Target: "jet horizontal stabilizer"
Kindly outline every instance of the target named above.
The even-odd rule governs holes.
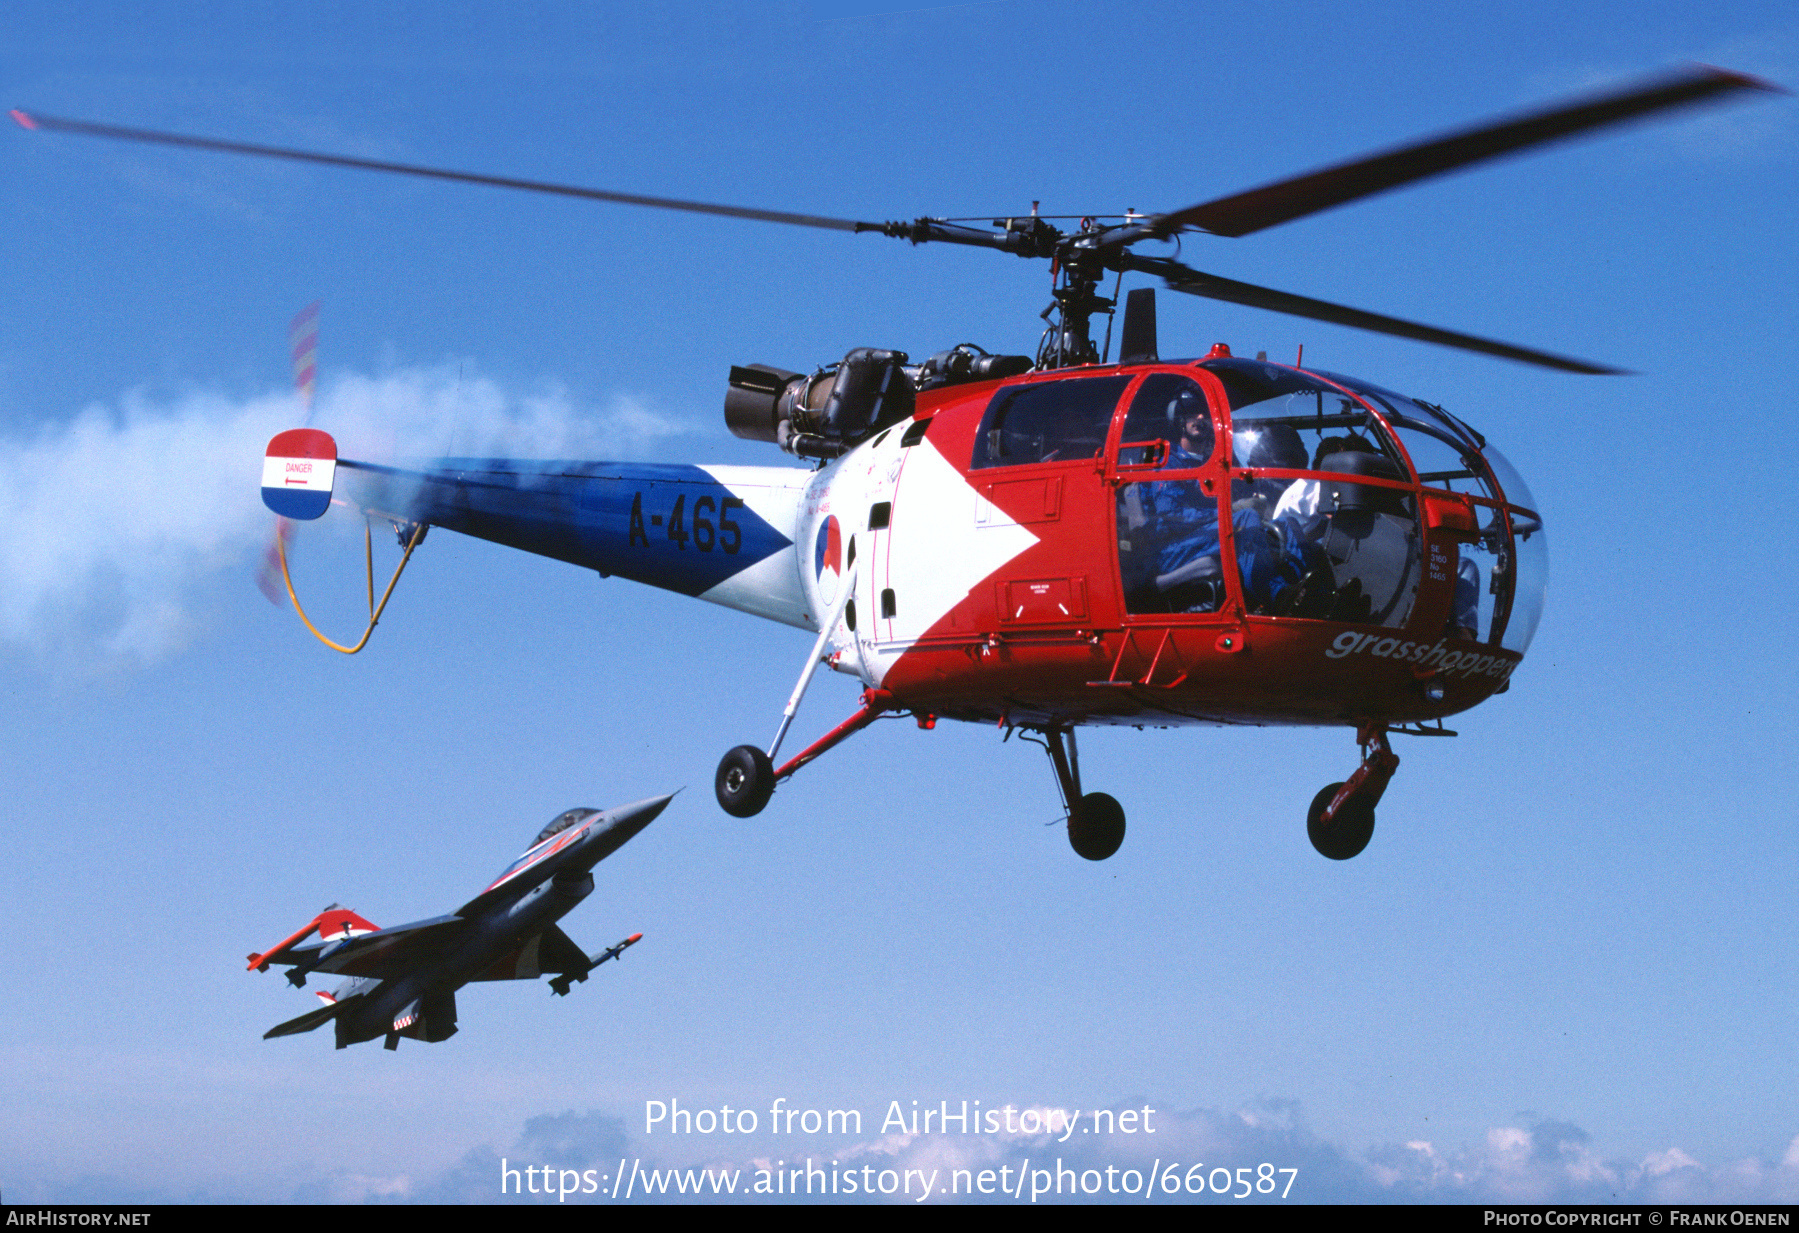
[[[354,998],[344,998],[277,1025],[264,1034],[265,1039],[308,1032],[336,1018],[346,1007],[354,1004]]]
[[[305,926],[265,952],[248,955],[248,970],[267,971],[271,963],[303,964],[328,942],[377,932],[377,926],[335,902],[324,910]],[[316,931],[320,934],[321,943],[305,949],[313,954],[295,956],[292,950]]]

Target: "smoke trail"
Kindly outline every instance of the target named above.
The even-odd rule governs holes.
[[[268,533],[269,517],[258,496],[261,457],[269,436],[300,421],[299,403],[290,392],[238,400],[197,392],[163,404],[129,394],[115,407],[91,406],[69,422],[44,426],[31,436],[0,437],[0,642],[37,651],[56,648],[99,664],[147,664],[179,650],[202,624],[201,596],[225,574],[238,571],[249,588],[253,561]],[[582,411],[560,390],[513,396],[487,378],[461,376],[453,365],[341,378],[320,393],[316,424],[338,435],[343,456],[379,459],[428,457],[447,453],[596,458],[631,456],[687,429],[623,398],[601,414]]]

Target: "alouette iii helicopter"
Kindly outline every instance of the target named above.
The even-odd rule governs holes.
[[[1035,358],[955,345],[915,364],[900,350],[862,346],[808,374],[756,363],[731,368],[723,412],[729,430],[814,463],[816,469],[445,458],[419,470],[337,458],[332,438],[310,427],[278,434],[265,458],[264,500],[286,518],[318,518],[335,494],[393,523],[409,555],[429,526],[443,527],[809,629],[817,638],[767,749],[745,744],[724,754],[714,782],[721,807],[740,818],[761,812],[778,784],[877,717],[909,714],[925,729],[943,718],[991,724],[1041,742],[1053,766],[1075,852],[1098,861],[1119,849],[1126,818],[1113,796],[1083,790],[1074,730],[1081,725],[1287,724],[1352,726],[1362,751],[1358,767],[1312,799],[1307,833],[1320,854],[1342,861],[1364,849],[1397,759],[1388,734],[1453,735],[1441,721],[1507,688],[1541,616],[1547,567],[1543,519],[1522,479],[1480,432],[1442,408],[1348,377],[1234,356],[1221,344],[1199,359],[1162,360],[1150,287],[1128,293],[1117,361],[1109,363],[1111,299],[1100,293],[1106,275],[1150,274],[1172,290],[1583,374],[1620,370],[1221,278],[1135,247],[1192,232],[1238,237],[1444,172],[1638,117],[1770,85],[1737,73],[1697,66],[1629,88],[1438,137],[1168,213],[1085,220],[1066,232],[1035,212],[982,225],[936,218],[877,223],[670,199],[15,113],[24,127],[414,175],[654,208],[1001,251],[1051,263],[1054,302]],[[819,662],[863,683],[859,709],[796,755],[775,761]],[[1108,313],[1105,344],[1095,345],[1090,324]]]

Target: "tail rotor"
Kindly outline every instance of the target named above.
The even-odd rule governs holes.
[[[289,324],[289,339],[295,387],[304,411],[303,427],[310,429],[314,414],[314,394],[320,301],[313,301],[300,311]],[[284,580],[282,563],[292,548],[294,527],[290,518],[277,514],[257,577],[257,586],[272,604],[280,606],[289,598]],[[268,478],[265,472],[264,487],[268,488]]]

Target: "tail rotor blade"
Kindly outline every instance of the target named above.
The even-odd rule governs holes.
[[[289,337],[295,387],[304,410],[303,426],[309,428],[313,422],[320,301],[313,301],[300,311],[289,324]],[[283,606],[288,598],[282,567],[283,556],[292,555],[294,522],[277,514],[257,575],[257,587],[274,606]]]

